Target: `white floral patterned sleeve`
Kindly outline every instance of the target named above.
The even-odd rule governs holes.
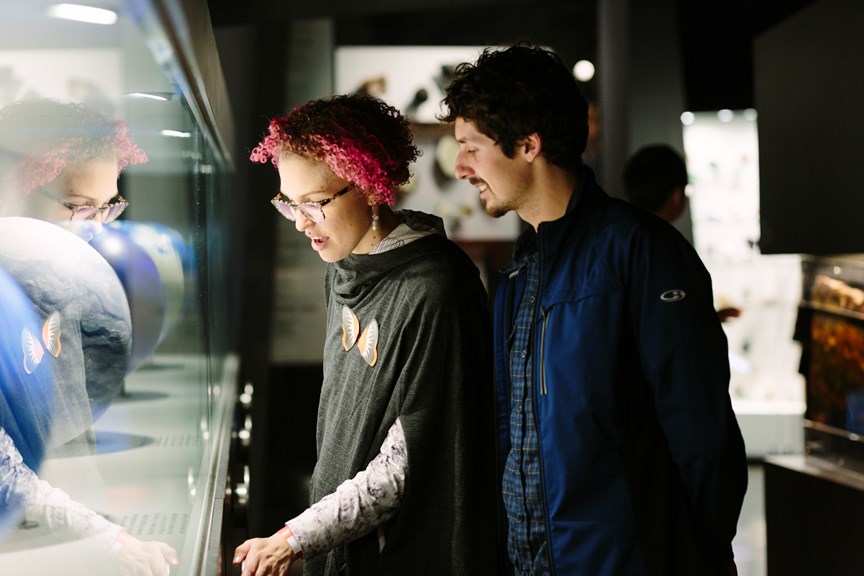
[[[398,418],[389,430],[378,454],[366,468],[338,486],[335,492],[323,498],[298,516],[285,523],[293,532],[305,558],[312,557],[354,540],[380,526],[395,515],[399,508],[408,470],[407,447],[401,423]],[[383,548],[383,541],[379,533],[379,543]]]
[[[117,536],[122,531],[122,527],[110,522],[100,515],[79,502],[74,501],[63,491],[38,478],[36,474],[24,462],[11,437],[0,426],[0,501],[7,505],[23,504],[27,518],[39,522],[52,531],[67,532],[79,537],[92,537],[109,549]]]

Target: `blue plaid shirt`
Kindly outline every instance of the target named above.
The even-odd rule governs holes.
[[[516,314],[513,326],[508,338],[509,366],[511,380],[510,429],[511,450],[507,458],[503,478],[503,495],[509,523],[508,538],[508,550],[517,575],[549,574],[549,567],[544,504],[541,498],[540,463],[534,395],[534,387],[532,359],[532,339],[539,284],[539,254],[535,251],[521,261],[518,273],[527,274],[526,288]]]

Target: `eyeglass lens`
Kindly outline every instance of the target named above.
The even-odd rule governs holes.
[[[308,202],[297,205],[293,205],[289,202],[283,200],[281,191],[271,202],[285,217],[292,221],[296,221],[296,215],[295,211],[298,210],[308,219],[313,222],[318,223],[323,222],[325,218],[323,206],[347,193],[354,186],[350,183],[328,198],[317,202]]]
[[[274,199],[272,203],[281,214],[289,220],[296,221],[297,217],[296,213],[298,210],[307,218],[313,222],[319,223],[323,221],[324,216],[322,207],[316,204],[310,203],[306,203],[295,206],[281,200]]]
[[[119,201],[104,207],[82,206],[78,207],[73,211],[72,220],[90,220],[95,218],[101,214],[101,222],[106,223],[114,221],[125,209],[128,205],[128,202],[123,201]]]

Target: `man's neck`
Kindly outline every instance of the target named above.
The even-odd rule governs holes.
[[[564,170],[555,166],[548,166],[536,180],[524,207],[518,211],[519,217],[529,224],[537,231],[540,223],[557,220],[564,216],[571,198],[576,190],[579,179],[577,173]]]

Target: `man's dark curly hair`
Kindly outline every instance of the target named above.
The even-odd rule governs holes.
[[[543,48],[521,43],[502,49],[486,48],[474,63],[463,63],[456,67],[454,78],[446,89],[444,103],[447,113],[439,116],[439,120],[452,123],[459,117],[475,123],[479,131],[495,141],[506,156],[512,158],[518,142],[535,132],[542,136],[543,154],[551,164],[573,171],[581,164],[588,136],[588,103],[583,96],[573,75],[556,53]]]
[[[350,94],[315,100],[296,107],[286,115],[271,121],[268,134],[252,151],[250,159],[255,162],[265,163],[269,160],[277,167],[280,154],[291,153],[327,164],[336,175],[355,184],[376,202],[391,205],[395,204],[395,191],[410,179],[409,165],[418,157],[419,151],[412,141],[413,133],[407,120],[398,110],[379,99],[359,94]]]

